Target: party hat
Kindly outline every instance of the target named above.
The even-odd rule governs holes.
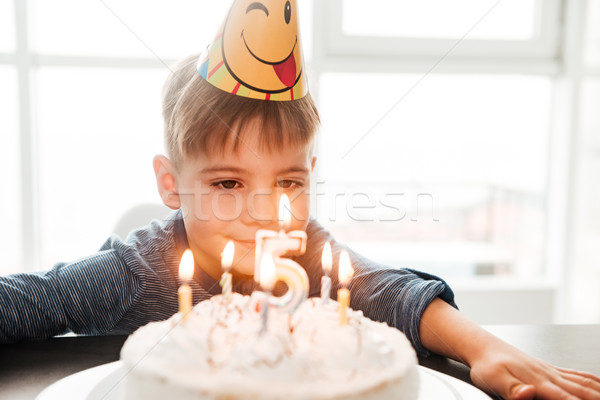
[[[213,42],[199,59],[198,70],[202,77],[214,86],[224,91],[245,97],[258,99],[284,101],[294,100],[305,96],[308,90],[304,67],[299,28],[296,0],[234,0],[226,18]]]

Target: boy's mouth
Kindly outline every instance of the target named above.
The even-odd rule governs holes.
[[[240,244],[245,247],[252,248],[256,247],[255,246],[255,240],[253,239],[249,240],[239,239],[234,239],[234,241]]]

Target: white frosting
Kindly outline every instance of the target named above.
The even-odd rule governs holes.
[[[260,335],[262,319],[255,308],[256,302],[250,297],[234,293],[230,303],[226,303],[220,295],[195,306],[185,322],[181,322],[181,315],[177,314],[168,320],[149,324],[138,330],[126,341],[120,356],[130,373],[126,381],[127,393],[152,399],[167,393],[174,398],[235,398],[280,399],[384,398],[392,394],[396,397],[401,386],[407,398],[415,398],[416,382],[416,356],[409,342],[400,331],[363,317],[361,312],[348,310],[349,324],[341,327],[338,321],[338,303],[331,301],[322,306],[320,299],[306,300],[292,316],[273,307],[269,311],[269,321],[267,333]]]

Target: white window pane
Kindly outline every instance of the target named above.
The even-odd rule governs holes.
[[[586,34],[585,47],[584,45],[586,63],[590,66],[600,67],[600,1],[591,1],[586,3],[588,8],[587,13]]]
[[[41,256],[43,267],[48,267],[59,261],[66,261],[94,253],[113,230],[118,218],[127,210],[137,204],[160,201],[156,192],[152,167],[152,156],[163,151],[162,138],[162,123],[160,113],[160,90],[167,74],[165,70],[124,70],[81,68],[42,68],[37,75],[38,118],[40,190]]]
[[[429,181],[455,181],[466,182],[481,181],[539,192],[543,190],[546,171],[546,155],[551,88],[550,79],[544,77],[485,75],[430,75],[421,80],[422,76],[415,74],[359,74],[324,74],[320,82],[320,107],[323,117],[322,147],[330,156],[321,168],[327,179],[341,179],[348,178],[384,182],[394,178],[406,179],[413,177]],[[369,168],[365,168],[361,157],[368,157]]]
[[[0,0],[0,52],[12,52],[15,48],[15,35],[14,12],[14,4],[13,0]]]
[[[486,253],[487,263],[501,270],[521,268],[518,273],[528,274],[540,271],[544,222],[544,200],[546,183],[551,81],[546,77],[485,75],[429,75],[419,82],[421,75],[367,74],[324,74],[320,82],[320,107],[323,123],[318,150],[318,174],[325,182],[317,213],[340,236],[350,241],[422,241],[435,242],[454,241],[470,246],[471,265],[461,256],[467,253],[464,249],[455,254],[445,253],[446,266],[454,256],[463,270],[475,270],[485,264],[481,255]],[[416,262],[410,254],[434,258],[419,260],[421,264],[435,263],[440,252],[404,249],[405,261]],[[354,195],[365,190],[367,195]]]
[[[5,172],[2,176],[2,190],[0,194],[0,210],[2,210],[2,228],[0,232],[0,240],[2,250],[0,266],[0,274],[6,274],[21,271],[21,260],[20,256],[21,248],[21,196],[20,175],[13,171],[20,171],[20,154],[18,124],[18,114],[17,75],[14,68],[0,65],[0,111],[0,148],[2,152],[0,159],[0,170]]]
[[[300,29],[301,33],[303,52],[305,58],[305,62],[310,62],[312,58],[313,29],[313,22],[312,18],[313,14],[313,0],[298,0],[297,3],[299,10]]]
[[[30,9],[31,17],[32,45],[37,52],[48,54],[66,54],[104,56],[151,57],[155,54],[162,58],[181,58],[189,54],[202,51],[210,43],[222,21],[228,6],[228,1],[191,0],[155,1],[137,0],[119,1],[115,0],[99,1],[58,0],[54,1],[32,0]]]
[[[573,320],[596,323],[600,317],[600,295],[597,290],[597,285],[600,280],[600,256],[597,249],[600,238],[600,186],[597,181],[600,176],[600,116],[597,111],[600,107],[600,77],[584,79],[581,101],[581,138],[576,149],[575,165],[574,190],[571,194],[573,199],[571,220],[573,231],[568,240],[572,247],[569,268],[571,279],[570,285],[573,299],[572,304],[582,305],[571,309]]]
[[[495,0],[456,0],[452,1],[440,0],[422,0],[418,1],[398,0],[343,0],[343,31],[349,35],[366,36],[394,36],[398,37],[460,39],[469,31],[467,39],[490,39],[523,40],[532,39],[536,33],[536,0],[504,0],[499,2]]]
[[[600,114],[597,112],[600,108],[600,78],[596,77],[591,77],[584,80],[583,86],[582,105],[582,129],[584,133],[585,143],[584,143],[589,150],[594,151],[593,149],[600,150]]]
[[[589,267],[599,265],[600,259],[596,252],[592,253],[590,245],[600,239],[600,186],[597,181],[600,176],[600,116],[598,112],[600,108],[600,78],[588,78],[583,81],[581,120],[581,139],[579,144],[577,162],[581,163],[577,171],[580,175],[576,181],[578,185],[577,195],[582,204],[576,208],[579,213],[581,234],[583,235],[580,245],[586,253],[582,255]]]

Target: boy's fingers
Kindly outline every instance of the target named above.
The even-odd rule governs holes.
[[[590,377],[584,375],[568,373],[563,374],[564,379],[571,381],[581,386],[581,387],[588,388],[600,394],[600,382]]]
[[[600,384],[600,377],[590,373],[586,372],[578,371],[570,369],[562,368],[557,368],[557,370],[561,372],[570,376],[580,377],[586,379],[590,380],[595,383]]]
[[[586,382],[582,381],[578,382],[572,378],[576,377],[573,375],[569,378],[565,378],[565,374],[558,379],[554,380],[554,384],[558,386],[569,393],[575,396],[579,399],[586,400],[600,400],[600,392],[595,388],[589,386],[591,381],[586,378],[582,378]]]
[[[550,400],[554,399],[569,400],[581,400],[579,398],[560,387],[553,383],[549,381],[545,381],[540,384],[536,389],[536,399]]]

